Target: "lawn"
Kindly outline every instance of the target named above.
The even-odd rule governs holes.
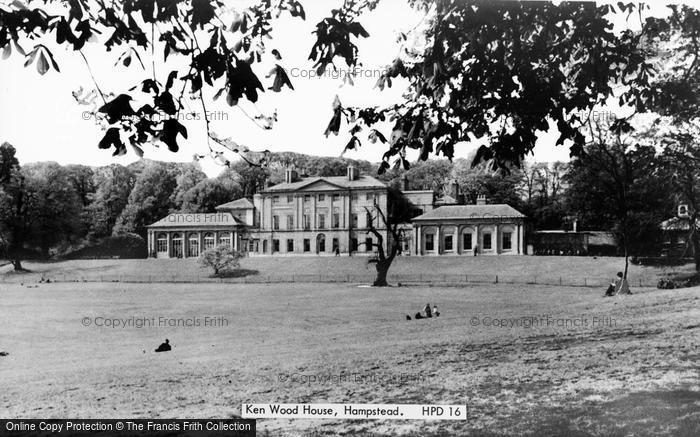
[[[413,257],[398,257],[390,269],[389,282],[447,282],[452,281],[493,282],[497,275],[500,282],[532,283],[605,286],[624,265],[623,258],[597,257],[561,257],[549,256]],[[0,268],[0,281],[17,282],[27,282],[38,281],[42,276],[53,280],[132,281],[207,281],[211,271],[200,267],[194,259],[82,260],[51,262],[24,262],[25,268],[32,270],[31,274],[13,274],[9,265]],[[297,257],[256,257],[243,259],[241,265],[247,276],[232,281],[264,281],[268,279],[289,282],[306,282],[333,279],[345,282],[372,282],[375,267],[368,263],[368,257],[333,257],[301,256]],[[693,265],[689,264],[681,267],[649,267],[630,265],[629,278],[632,286],[655,286],[659,278],[671,272],[689,272]]]
[[[464,287],[397,287],[377,289],[348,284],[200,284],[55,283],[34,285],[0,284],[0,349],[10,354],[0,358],[0,409],[2,417],[72,417],[223,418],[239,415],[242,402],[339,403],[425,403],[468,404],[471,420],[464,422],[416,421],[313,421],[259,420],[259,435],[279,436],[320,435],[405,435],[428,436],[461,435],[700,435],[700,381],[698,370],[700,335],[700,287],[680,290],[636,289],[634,296],[602,298],[600,290],[591,288],[503,284],[476,284]],[[227,319],[226,326],[113,328],[94,326],[95,317],[114,318]],[[427,302],[438,304],[443,315],[438,319],[405,321],[405,314],[417,312]],[[172,352],[158,354],[151,352],[166,337],[175,346]],[[521,321],[511,327],[487,326],[489,319]],[[553,321],[523,326],[524,316]],[[345,376],[339,380],[310,382],[310,377]],[[279,375],[296,375],[296,379],[281,381]],[[92,322],[87,328],[80,322],[87,316]]]

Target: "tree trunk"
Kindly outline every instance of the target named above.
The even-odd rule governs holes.
[[[23,269],[23,268],[21,264],[21,260],[19,259],[13,259],[15,260],[11,260],[11,262],[14,268],[14,271],[22,271]]]
[[[378,261],[376,264],[376,269],[377,273],[373,285],[377,287],[384,287],[388,286],[387,279],[387,275],[392,261]]]

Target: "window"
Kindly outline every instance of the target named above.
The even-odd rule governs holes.
[[[491,237],[492,237],[491,233],[485,232],[487,233],[483,233],[483,249],[485,250],[489,250],[492,248],[492,244]]]
[[[319,194],[318,197],[318,201],[320,202],[324,202],[325,200],[325,194]]]
[[[294,229],[294,219],[293,215],[287,215],[287,229]]]
[[[304,230],[310,230],[311,228],[311,218],[310,214],[304,214],[303,217],[303,226]]]
[[[334,213],[333,216],[333,222],[332,224],[333,228],[339,228],[340,226],[340,214],[338,213]]]
[[[293,196],[291,195],[287,195],[287,203],[293,203]]]
[[[257,240],[249,240],[248,247],[248,251],[251,252],[257,252]]]
[[[356,201],[358,200],[358,194],[356,192],[352,192],[354,193],[351,193],[351,201],[355,202]]]
[[[368,192],[370,193],[366,193],[366,201],[369,202],[374,202],[374,193]]]
[[[318,252],[321,253],[326,251],[325,244],[325,236],[321,235],[318,238]]]
[[[310,239],[304,239],[303,242],[303,251],[306,252],[310,252]]]
[[[365,219],[366,221],[366,227],[369,228],[371,227],[373,222],[373,218],[371,213],[367,212],[366,215]]]
[[[172,235],[172,256],[177,258],[181,258],[183,253],[182,251],[183,241],[182,236],[177,233]]]
[[[156,247],[157,252],[167,252],[167,246],[168,244],[167,239],[167,235],[165,234],[159,234],[157,238]]]
[[[278,204],[280,199],[278,198],[280,197],[276,195],[272,197],[273,204]]]
[[[325,229],[325,214],[319,214],[318,219],[318,228],[321,229]]]
[[[311,198],[311,196],[309,195],[304,195],[304,203],[309,203]]]
[[[453,249],[453,236],[451,235],[446,235],[444,239],[444,250],[447,251],[452,251]]]
[[[338,194],[333,194],[332,196],[332,200],[335,202],[339,201],[340,195]]]
[[[268,240],[267,242],[267,240],[263,240],[262,249],[263,253],[267,253]]]
[[[219,236],[219,245],[224,245],[230,248],[232,247],[231,244],[232,241],[231,236],[230,234],[223,234]]]
[[[365,250],[366,252],[370,252],[373,251],[373,242],[372,238],[369,237],[365,239]]]
[[[511,250],[512,248],[512,233],[510,232],[506,232],[504,233],[503,234],[503,239],[502,246],[503,250]]]
[[[203,250],[207,250],[212,249],[215,245],[215,239],[213,234],[211,233],[206,233],[204,237],[204,241]]]
[[[351,216],[351,225],[353,228],[357,228],[358,226],[358,216],[356,213],[352,213]]]
[[[463,250],[471,250],[472,248],[472,234],[470,233],[466,233],[464,234],[463,235]]]
[[[359,243],[357,238],[353,237],[352,239],[351,237],[351,251],[357,251]]]
[[[279,230],[279,216],[275,215],[274,217],[273,215],[273,230]]]
[[[338,238],[333,238],[332,243],[333,251],[335,252],[337,248],[339,251],[339,242]]]
[[[433,251],[434,249],[434,234],[425,234],[425,250],[428,251]]]
[[[278,239],[273,239],[272,246],[272,252],[279,252],[280,250],[280,243]]]
[[[294,250],[294,240],[292,239],[287,239],[287,252],[293,252]]]

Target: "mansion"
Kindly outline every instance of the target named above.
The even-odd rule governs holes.
[[[354,166],[348,166],[346,176],[320,177],[301,177],[292,169],[286,169],[284,182],[264,189],[250,200],[243,198],[216,207],[217,212],[208,214],[171,214],[148,226],[148,257],[163,258],[181,258],[198,257],[201,252],[222,244],[250,255],[336,255],[375,254],[377,242],[369,230],[371,222],[382,235],[385,248],[391,237],[377,210],[388,216],[391,212],[393,194],[385,183],[367,175],[361,175]],[[484,197],[480,197],[476,205],[461,205],[457,184],[450,184],[450,194],[438,199],[433,191],[410,191],[404,178],[404,189],[399,192],[410,204],[412,221],[403,225],[402,255],[477,255],[524,254],[524,215],[508,205],[488,205]]]

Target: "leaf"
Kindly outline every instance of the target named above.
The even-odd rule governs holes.
[[[174,80],[177,76],[177,71],[171,71],[168,76],[166,83],[166,90],[168,90],[172,87]]]
[[[160,136],[160,140],[167,145],[169,150],[172,152],[176,152],[180,149],[177,143],[177,135],[180,134],[187,140],[187,132],[186,128],[175,119],[169,119],[164,122],[162,130]]]
[[[277,65],[270,71],[266,77],[268,78],[274,75],[273,85],[268,88],[276,92],[280,92],[283,86],[288,86],[291,90],[295,90],[294,89],[285,70],[279,64],[275,64]]]
[[[99,112],[107,114],[108,123],[115,123],[127,117],[131,117],[135,114],[130,104],[131,96],[125,94],[121,94],[112,100],[113,101],[108,102],[98,109]]]
[[[49,64],[42,50],[39,54],[39,56],[36,67],[38,72],[42,75],[44,75],[49,69]]]
[[[191,23],[193,28],[197,26],[201,28],[206,24],[208,24],[215,16],[215,12],[210,0],[192,0],[191,4],[192,12],[192,16]]]
[[[99,149],[108,149],[114,146],[115,150],[112,156],[117,156],[122,155],[126,152],[126,148],[120,137],[120,131],[117,127],[112,127],[107,130],[104,136],[100,141],[98,145]]]

